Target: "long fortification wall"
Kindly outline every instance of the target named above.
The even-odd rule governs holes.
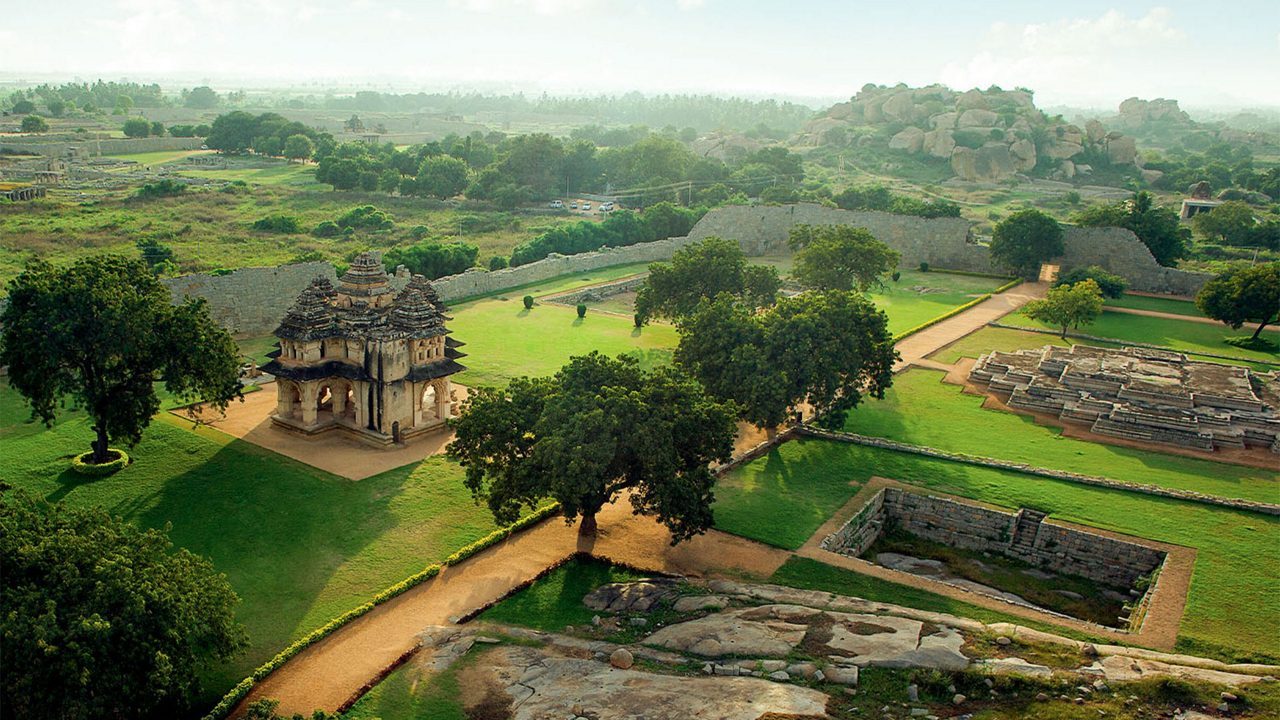
[[[800,224],[848,224],[864,228],[902,254],[901,266],[914,267],[925,261],[935,268],[979,272],[993,272],[987,248],[971,241],[968,222],[954,218],[929,219],[878,212],[853,212],[811,204],[776,206],[735,206],[710,210],[686,236],[568,256],[554,254],[541,261],[498,271],[473,270],[433,281],[442,299],[448,302],[511,289],[561,276],[610,266],[667,260],[681,247],[713,235],[738,241],[749,256],[788,254],[787,241],[791,227]],[[333,266],[322,262],[267,268],[246,268],[221,276],[198,274],[164,280],[176,297],[197,296],[207,299],[213,316],[238,336],[264,335],[272,332],[297,295],[315,276],[335,277]],[[1061,261],[1063,270],[1096,264],[1127,278],[1134,290],[1193,295],[1209,276],[1161,267],[1131,231],[1113,228],[1066,228],[1064,243],[1067,251]],[[408,280],[405,274],[392,280],[398,287]]]
[[[712,235],[737,240],[748,255],[772,255],[788,253],[787,241],[791,228],[799,224],[822,225],[846,224],[864,228],[901,254],[900,267],[913,268],[926,261],[932,268],[994,273],[987,247],[971,240],[968,221],[957,218],[925,218],[870,211],[849,211],[812,204],[795,204],[778,206],[736,206],[711,210],[690,232],[690,238],[698,241]],[[1119,228],[1087,228],[1065,227],[1064,232],[1064,255],[1054,261],[1065,271],[1095,264],[1126,278],[1132,290],[1193,296],[1211,276],[1160,266],[1149,251],[1131,231]]]
[[[79,147],[94,155],[114,155],[135,153],[199,149],[204,142],[201,138],[158,137],[158,138],[117,139],[46,142],[26,142],[15,140],[0,141],[0,152],[30,153],[52,157],[64,157],[70,147]]]
[[[324,261],[283,266],[243,268],[224,275],[193,274],[163,280],[178,301],[185,297],[201,297],[207,301],[212,317],[239,337],[271,334],[299,293],[316,277],[337,278],[333,266]],[[682,237],[570,256],[553,255],[543,260],[518,267],[491,272],[478,269],[432,281],[443,301],[452,302],[469,297],[507,290],[561,276],[612,266],[669,259],[678,248],[691,241]],[[392,285],[398,290],[408,282],[408,273],[400,272],[392,276]]]

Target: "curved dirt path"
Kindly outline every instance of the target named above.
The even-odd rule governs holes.
[[[247,705],[263,697],[280,700],[279,712],[287,716],[298,712],[308,716],[317,708],[333,712],[417,647],[417,635],[428,626],[446,624],[495,602],[576,552],[588,552],[595,556],[650,570],[698,577],[714,570],[767,579],[790,554],[715,530],[672,548],[668,531],[649,518],[631,514],[629,503],[621,500],[601,510],[597,538],[579,539],[576,527],[554,517],[476,555],[369,612],[304,651],[256,685],[231,716],[242,716]]]

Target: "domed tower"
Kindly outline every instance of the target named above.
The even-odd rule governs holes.
[[[335,289],[327,279],[319,278],[304,290],[285,316],[275,334],[281,347],[261,369],[277,378],[278,406],[273,419],[277,425],[310,434],[336,429],[347,431],[373,444],[389,445],[421,433],[441,428],[456,411],[450,376],[465,369],[458,361],[460,344],[447,336],[445,307],[429,280],[415,275],[401,293],[396,294],[380,260],[368,252],[356,257]]]

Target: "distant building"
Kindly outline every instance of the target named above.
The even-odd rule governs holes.
[[[1183,221],[1187,221],[1199,214],[1211,211],[1212,209],[1222,205],[1224,201],[1210,199],[1188,198],[1182,201],[1180,217]]]
[[[427,278],[415,274],[402,292],[394,294],[381,261],[367,252],[356,257],[335,290],[329,280],[319,277],[299,295],[275,332],[280,347],[261,369],[277,378],[278,406],[272,418],[277,425],[309,434],[338,429],[374,444],[387,445],[442,427],[456,411],[450,376],[465,369],[458,361],[460,343],[447,336],[445,307]]]

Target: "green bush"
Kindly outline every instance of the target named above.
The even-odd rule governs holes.
[[[379,230],[388,230],[394,227],[394,221],[391,215],[371,205],[365,205],[350,210],[338,218],[335,223],[342,228],[362,229],[374,231]]]
[[[91,477],[101,477],[111,475],[126,467],[130,461],[129,456],[122,450],[114,448],[108,448],[108,453],[115,453],[117,457],[104,463],[98,464],[91,463],[92,451],[80,454],[72,458],[72,469],[79,474]]]
[[[930,267],[928,262],[921,262],[918,267],[920,272],[926,272],[926,273],[930,271]]]
[[[489,259],[488,266],[490,272],[507,268],[509,265],[507,258],[500,256],[494,256]]]
[[[141,198],[154,198],[174,196],[182,194],[187,190],[187,185],[183,183],[168,179],[163,179],[153,183],[149,183],[145,184],[136,191],[135,196]]]
[[[526,310],[532,309],[534,302],[534,297],[531,295],[525,295],[522,299],[523,305]]]
[[[901,278],[901,272],[895,270],[891,276],[893,282],[899,282]]]
[[[323,238],[337,237],[342,234],[342,229],[336,222],[327,220],[320,223],[312,230],[311,234],[316,237]]]
[[[576,305],[576,310],[578,318],[584,318],[587,311],[587,305],[580,303]]]
[[[1122,297],[1127,287],[1127,281],[1122,277],[1111,273],[1096,265],[1085,268],[1076,268],[1060,275],[1054,284],[1055,287],[1071,285],[1091,279],[1097,283],[1104,297],[1115,299]]]
[[[264,217],[254,222],[252,228],[258,231],[288,234],[296,234],[302,232],[301,226],[297,217],[279,214]]]

